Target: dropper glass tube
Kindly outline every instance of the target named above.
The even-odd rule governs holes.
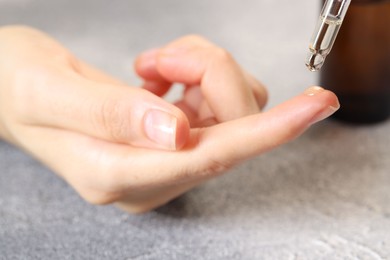
[[[327,55],[329,54],[334,43],[351,1],[352,0],[327,0],[323,7],[317,24],[309,45],[309,52],[306,61],[306,65],[310,71],[319,71],[324,63]]]

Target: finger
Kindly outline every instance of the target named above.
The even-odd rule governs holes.
[[[166,79],[162,77],[156,69],[157,56],[159,49],[152,49],[140,55],[136,60],[134,64],[134,68],[138,75],[142,77],[145,81],[143,88],[144,88],[158,96],[162,96],[167,93],[171,86],[171,82],[167,81]]]
[[[124,85],[124,83],[97,69],[82,61],[75,59],[73,63],[73,68],[79,73],[85,77],[94,81],[101,83],[115,84],[120,85]],[[171,84],[165,81],[159,81],[161,82],[153,81],[146,81],[143,88],[149,91],[158,96],[163,96],[170,88]],[[183,137],[179,137],[179,149],[183,145],[184,141]],[[137,145],[149,147],[150,146],[154,148],[155,144],[151,145],[149,144],[141,143]],[[137,142],[142,141],[142,137],[140,141],[139,139]],[[176,148],[176,145],[173,146]],[[171,150],[171,147],[169,146]],[[166,142],[161,142],[164,143]]]
[[[231,56],[231,55],[224,50],[216,48],[196,48],[189,50],[175,49],[175,47],[169,47],[163,51],[158,60],[158,69],[162,75],[166,76],[169,80],[181,82],[186,84],[199,85],[202,93],[218,121],[223,122],[259,112],[260,107],[257,103],[251,85],[245,76],[245,74]]]
[[[24,118],[23,122],[34,125],[56,127],[75,131],[114,142],[129,144],[142,147],[168,149],[172,150],[181,148],[187,140],[189,129],[189,122],[183,113],[173,105],[144,90],[116,84],[103,84],[83,78],[77,74],[71,75],[50,75],[40,81],[34,82],[24,95],[28,98],[29,106],[23,109]]]
[[[166,183],[173,180],[180,182],[205,178],[215,175],[242,161],[254,156],[259,155],[267,151],[292,140],[299,136],[313,124],[329,116],[339,108],[337,97],[331,92],[318,87],[309,89],[304,93],[264,113],[253,115],[205,128],[192,131],[191,138],[184,149],[177,153],[162,152],[138,157],[140,159],[131,161],[132,167],[142,168],[147,172],[149,177],[153,175],[153,181],[157,183]],[[117,165],[116,172],[129,167],[129,160],[123,159]],[[135,179],[131,176],[123,175],[117,179],[128,179],[124,183],[142,182],[142,178]],[[158,172],[154,169],[144,165],[159,165]],[[145,182],[141,185],[149,185]]]
[[[136,70],[141,75],[154,76],[158,78],[163,78],[171,82],[179,82],[188,85],[200,85],[203,93],[211,108],[220,122],[225,121],[258,112],[260,108],[264,106],[266,99],[266,94],[262,85],[255,81],[244,72],[233,59],[230,54],[199,37],[195,36],[190,36],[181,39],[160,50],[155,57],[148,53],[145,57],[141,55],[136,64]],[[227,108],[226,103],[232,104]],[[155,50],[152,54],[156,55]],[[152,58],[153,62],[149,61]]]
[[[158,72],[157,67],[157,57],[160,51],[160,49],[155,48],[157,49],[152,49],[144,52],[139,55],[136,59],[134,63],[134,68],[137,74],[141,77],[146,80],[155,81],[165,81],[166,79]]]
[[[211,164],[210,169],[221,167],[223,170],[241,161],[260,154],[290,141],[298,137],[313,124],[328,117],[336,111],[340,106],[336,96],[331,92],[318,87],[311,87],[302,94],[264,113],[251,116],[217,125],[203,130],[199,137],[199,141],[198,152],[203,154],[203,158]]]

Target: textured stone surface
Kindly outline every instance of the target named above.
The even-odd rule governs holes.
[[[390,259],[390,134],[390,122],[368,127],[353,127],[333,122],[324,122],[314,127],[298,140],[243,164],[227,174],[196,189],[159,210],[140,216],[129,215],[111,206],[99,207],[88,205],[64,182],[29,156],[0,141],[0,259],[211,259]],[[80,57],[131,84],[139,82],[131,70],[134,57],[139,52],[150,47],[159,46],[179,36],[191,33],[199,33],[228,49],[244,67],[268,85],[270,92],[270,108],[316,83],[316,76],[306,71],[303,63],[309,38],[315,22],[318,6],[315,1],[265,0],[229,1],[215,0],[144,0],[114,1],[92,0],[79,1],[57,0],[0,0],[0,24],[22,23],[37,27],[51,34]],[[177,91],[170,94],[172,99],[177,95]]]

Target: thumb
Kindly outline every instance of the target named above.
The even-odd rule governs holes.
[[[173,105],[145,90],[117,84],[100,83],[80,77],[70,79],[58,80],[53,84],[49,84],[51,89],[46,91],[39,91],[29,97],[34,97],[28,101],[34,104],[28,107],[34,110],[29,112],[29,123],[36,125],[54,127],[78,132],[112,142],[128,144],[148,148],[156,148],[168,150],[180,149],[187,141],[189,133],[189,123],[183,112]]]

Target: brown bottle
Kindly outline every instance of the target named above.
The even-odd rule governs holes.
[[[331,53],[327,58],[320,77],[320,85],[335,92],[339,98],[341,105],[341,109],[332,117],[345,121],[353,123],[373,123],[382,121],[390,117],[390,0],[352,0],[352,1]]]

